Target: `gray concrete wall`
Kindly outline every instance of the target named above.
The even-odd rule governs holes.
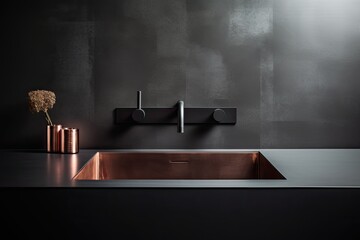
[[[46,123],[41,113],[31,114],[27,106],[27,92],[36,89],[47,89],[56,92],[57,101],[50,113],[54,122],[80,129],[80,148],[345,148],[360,147],[360,67],[360,2],[351,0],[316,1],[304,0],[255,1],[229,0],[224,1],[208,0],[146,0],[72,1],[68,0],[48,1],[37,1],[4,2],[5,11],[2,15],[2,92],[0,100],[2,134],[0,140],[0,148],[44,148]],[[113,124],[113,109],[121,107],[136,107],[136,90],[142,90],[143,107],[173,107],[178,100],[185,100],[185,107],[238,107],[237,125],[231,126],[185,126],[185,134],[177,133],[175,125],[138,126],[126,127]]]

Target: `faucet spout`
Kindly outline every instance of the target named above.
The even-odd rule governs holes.
[[[184,133],[184,102],[180,100],[178,102],[178,132],[180,133]]]

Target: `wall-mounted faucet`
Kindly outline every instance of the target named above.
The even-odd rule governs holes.
[[[177,132],[184,133],[184,124],[200,124],[223,125],[232,125],[236,124],[237,118],[237,109],[229,107],[214,108],[214,107],[201,108],[189,107],[185,108],[183,100],[178,100],[175,106],[169,108],[163,107],[150,107],[142,108],[141,91],[137,91],[137,108],[116,108],[114,112],[115,124],[127,124],[131,125],[138,124],[177,124]]]
[[[184,133],[184,102],[180,100],[177,102],[178,108],[178,132],[180,133]]]

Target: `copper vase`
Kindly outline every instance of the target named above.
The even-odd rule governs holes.
[[[62,128],[60,131],[60,142],[61,140],[60,148],[60,152],[63,153],[78,153],[79,149],[79,129],[75,128]]]
[[[62,127],[62,125],[56,124],[52,125],[47,125],[46,144],[46,148],[47,152],[52,153],[56,153],[60,152],[60,131]]]

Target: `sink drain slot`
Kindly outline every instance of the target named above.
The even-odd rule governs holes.
[[[169,163],[174,164],[187,164],[190,162],[188,161],[177,161],[169,160]]]

